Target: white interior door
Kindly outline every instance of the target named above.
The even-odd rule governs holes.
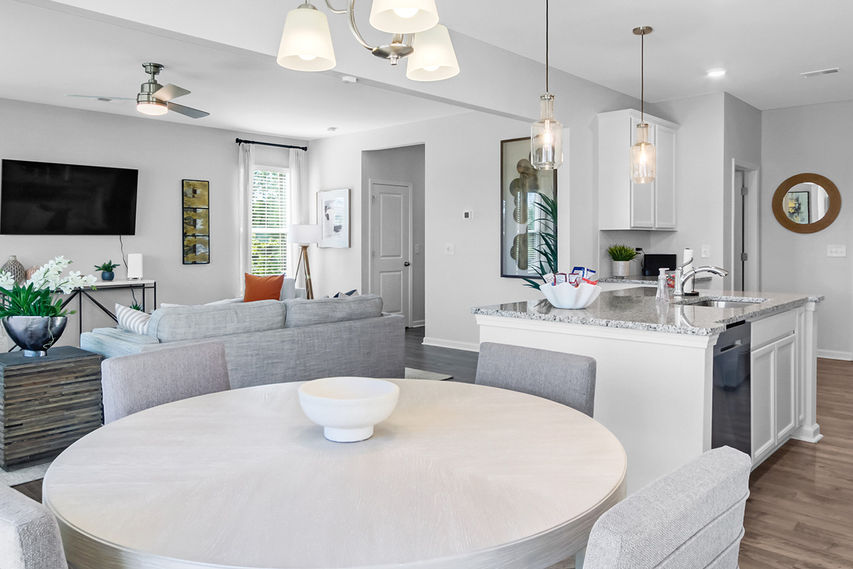
[[[411,206],[412,188],[411,184],[407,184],[370,180],[370,233],[371,237],[370,250],[370,292],[383,298],[383,312],[402,314],[406,319],[406,325],[411,326],[411,276],[412,210]]]

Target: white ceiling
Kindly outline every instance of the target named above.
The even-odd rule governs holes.
[[[298,0],[145,0],[0,0],[0,97],[10,98],[138,116],[131,103],[105,103],[65,97],[70,93],[133,96],[145,77],[139,64],[151,59],[166,64],[161,83],[176,83],[194,92],[177,102],[212,112],[210,117],[194,121],[175,115],[154,119],[311,139],[329,135],[327,127],[339,126],[338,134],[418,121],[462,112],[460,107],[370,85],[344,85],[333,75],[290,72],[277,66],[273,60],[285,14]],[[761,109],[853,99],[853,35],[845,28],[853,18],[853,0],[619,0],[572,2],[555,0],[552,4],[552,66],[630,95],[639,96],[639,39],[630,32],[637,25],[652,25],[656,30],[646,41],[646,93],[648,101],[663,101],[725,90]],[[544,3],[540,0],[437,0],[442,22],[457,32],[539,61],[544,61]],[[342,17],[331,17],[340,69],[353,64],[386,65],[363,52],[343,28]],[[841,73],[807,80],[799,77],[801,71],[840,66]],[[723,80],[709,80],[704,73],[712,67],[725,67],[728,72]],[[369,1],[359,2],[359,19],[366,19]],[[364,32],[369,41],[384,37],[373,30]],[[386,73],[402,75],[405,70],[388,68]],[[410,89],[417,90],[421,85],[409,81]],[[314,1],[324,12],[323,0]]]
[[[648,24],[656,30],[646,39],[646,94],[649,101],[670,100],[724,90],[763,110],[783,107],[853,99],[853,0],[617,0],[551,1],[551,64],[560,69],[630,95],[639,96],[640,39],[632,34],[632,28]],[[502,46],[516,53],[544,62],[544,1],[521,0],[439,1],[441,21],[451,28],[485,42]],[[805,80],[798,73],[827,67],[841,67],[839,74]],[[723,80],[707,79],[704,72],[720,66],[728,71]]]
[[[343,84],[335,75],[292,72],[281,68],[268,56],[219,44],[120,24],[115,19],[98,19],[51,9],[52,3],[43,3],[46,7],[8,0],[0,0],[0,97],[140,117],[132,101],[105,102],[67,97],[72,94],[134,97],[147,77],[140,63],[153,60],[167,66],[160,76],[161,84],[174,83],[193,91],[175,102],[211,112],[209,117],[194,120],[173,113],[148,120],[163,120],[256,133],[280,135],[306,140],[329,136],[328,127],[337,127],[340,134],[423,120],[463,112],[458,107],[361,84]]]

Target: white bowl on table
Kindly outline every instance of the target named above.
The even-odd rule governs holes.
[[[355,442],[369,439],[373,434],[375,425],[387,419],[396,407],[399,395],[399,387],[391,382],[378,379],[359,377],[331,377],[306,382],[298,388],[298,398],[303,411],[311,421],[324,427],[324,435],[326,439],[336,442]]]
[[[601,292],[601,287],[584,282],[582,282],[576,287],[567,282],[556,285],[552,285],[547,283],[540,285],[539,289],[547,299],[554,307],[564,309],[582,309],[587,307],[593,303],[597,299]]]

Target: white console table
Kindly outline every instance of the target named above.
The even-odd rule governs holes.
[[[62,305],[64,307],[70,303],[76,298],[78,306],[78,320],[79,334],[83,332],[83,297],[85,296],[90,300],[102,311],[108,315],[115,321],[117,321],[116,315],[108,308],[92,295],[100,290],[112,289],[110,290],[122,289],[141,290],[142,294],[142,300],[141,305],[143,312],[146,311],[146,293],[148,290],[152,291],[153,299],[153,304],[156,309],[157,303],[157,280],[141,279],[129,280],[97,281],[92,288],[77,288],[65,299]]]

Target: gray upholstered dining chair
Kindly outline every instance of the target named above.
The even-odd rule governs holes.
[[[475,383],[512,390],[538,396],[564,404],[591,416],[593,415],[595,390],[596,361],[590,357],[518,346],[484,342],[480,346]]]
[[[737,569],[739,546],[744,533],[743,522],[745,503],[749,494],[748,488],[751,460],[748,455],[727,446],[709,451],[670,474],[648,485],[609,510],[600,517],[592,528],[584,560],[584,569],[650,569],[661,568],[720,569]]]
[[[102,362],[102,380],[104,415],[104,422],[109,423],[128,415],[158,405],[187,398],[230,389],[224,346],[221,342],[206,342],[196,344],[150,350],[138,354],[109,358]]]
[[[0,569],[67,569],[67,564],[56,519],[47,508],[9,487],[0,485]]]

